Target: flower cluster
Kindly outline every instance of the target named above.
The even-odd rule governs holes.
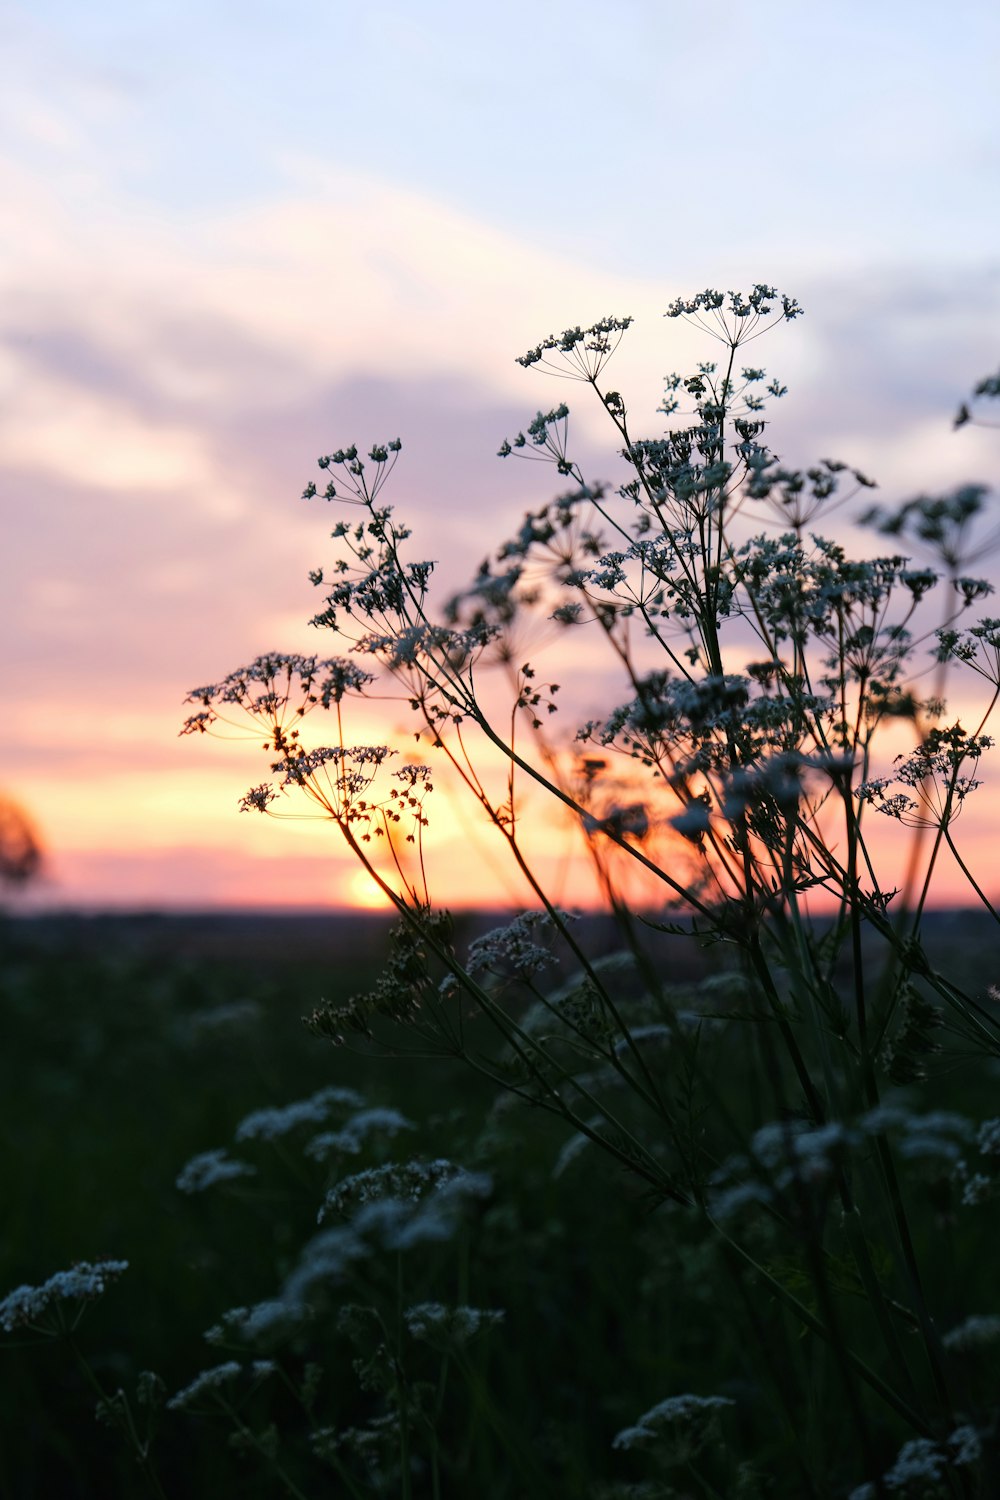
[[[554,919],[546,912],[528,911],[519,915],[506,925],[492,930],[472,942],[468,951],[465,967],[470,976],[484,971],[496,975],[508,975],[520,978],[528,978],[554,963],[553,954],[534,940],[532,933],[552,928]],[[572,920],[568,913],[559,913],[561,920]]]
[[[479,1333],[495,1326],[504,1320],[505,1314],[502,1310],[486,1310],[463,1305],[447,1307],[437,1302],[425,1302],[408,1307],[404,1313],[404,1321],[411,1336],[445,1350],[464,1345]]]
[[[671,1464],[687,1463],[699,1454],[715,1434],[718,1415],[726,1408],[736,1404],[729,1398],[720,1396],[703,1396],[688,1393],[667,1398],[642,1415],[635,1425],[619,1432],[613,1440],[615,1449],[640,1449],[655,1448],[662,1461]]]
[[[294,1102],[284,1106],[258,1109],[247,1116],[236,1126],[235,1141],[242,1142],[254,1139],[272,1141],[305,1124],[323,1123],[334,1109],[340,1107],[359,1108],[365,1101],[355,1090],[339,1086],[327,1086],[307,1099]]]
[[[389,1107],[373,1107],[360,1110],[350,1117],[340,1130],[323,1132],[313,1137],[306,1147],[306,1155],[323,1162],[332,1155],[358,1155],[371,1137],[378,1135],[393,1137],[403,1131],[412,1131],[417,1127],[397,1110]]]
[[[78,1262],[71,1269],[59,1272],[40,1285],[23,1285],[8,1293],[0,1302],[0,1329],[8,1333],[19,1327],[38,1325],[53,1306],[65,1302],[83,1304],[95,1300],[128,1269],[129,1261],[109,1259],[92,1262]]]
[[[206,1397],[214,1397],[218,1399],[221,1392],[244,1373],[244,1367],[236,1361],[228,1361],[203,1371],[166,1403],[169,1410],[181,1410],[190,1408]],[[250,1365],[247,1372],[257,1384],[277,1369],[275,1362],[268,1360],[256,1360]]]
[[[255,1175],[257,1169],[251,1164],[228,1156],[224,1148],[217,1148],[199,1153],[188,1161],[176,1179],[176,1188],[187,1194],[202,1192],[223,1182],[228,1182]]]
[[[607,316],[584,330],[578,326],[565,330],[561,335],[550,335],[537,346],[518,358],[516,362],[525,368],[539,365],[558,375],[570,375],[591,382],[595,381],[601,370],[616,348],[622,336],[634,320],[629,317],[622,319]],[[559,360],[550,359],[550,355],[562,356]]]
[[[922,743],[909,756],[896,756],[892,775],[867,780],[858,787],[857,797],[886,815],[911,826],[941,827],[954,820],[960,813],[967,797],[982,783],[962,769],[967,766],[974,771],[982,753],[993,746],[992,737],[969,735],[959,723],[947,728],[931,728]],[[895,784],[911,788],[917,795],[898,792],[887,796],[887,788]]]
[[[340,702],[350,693],[359,693],[374,679],[373,675],[347,659],[273,653],[259,657],[221,680],[192,690],[184,701],[201,704],[201,708],[185,721],[180,734],[205,733],[221,722],[228,722],[227,710],[237,709],[255,723],[262,720],[279,725],[298,720],[317,705],[325,709]]]
[[[926,1438],[913,1439],[902,1446],[892,1466],[882,1477],[881,1486],[884,1491],[918,1500],[945,1494],[949,1468],[968,1468],[977,1465],[982,1455],[982,1442],[976,1428],[969,1424],[964,1424],[954,1430],[942,1444]],[[874,1483],[866,1483],[851,1492],[850,1500],[875,1500],[879,1492]]]
[[[462,1177],[466,1170],[442,1157],[429,1161],[413,1159],[403,1163],[390,1162],[351,1175],[343,1179],[327,1192],[319,1217],[320,1222],[330,1213],[341,1215],[364,1205],[389,1198],[414,1203],[442,1184]]]

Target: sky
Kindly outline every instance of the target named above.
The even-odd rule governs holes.
[[[807,316],[772,336],[765,362],[790,388],[771,438],[791,462],[836,455],[876,476],[885,503],[998,476],[1000,436],[951,424],[959,400],[998,363],[1000,308],[1000,13],[988,2],[799,4],[797,0],[576,0],[477,6],[299,1],[33,3],[0,7],[0,507],[0,633],[6,657],[0,787],[31,812],[49,853],[36,903],[89,909],[367,904],[373,890],[328,825],[241,816],[238,798],[265,770],[253,745],[178,737],[185,693],[267,650],[329,651],[306,623],[318,606],[307,572],[330,559],[330,512],[299,498],[318,455],[350,441],[404,440],[390,499],[453,587],[552,489],[547,472],[497,461],[498,442],[563,394],[514,359],[549,331],[617,312],[637,319],[616,359],[615,382],[653,424],[664,372],[707,355],[663,310],[701,287],[772,282],[801,300]],[[504,904],[520,895],[465,811],[445,802],[434,833],[443,900]],[[579,448],[596,472],[614,467],[613,447],[595,411],[572,416]],[[1000,794],[983,787],[970,840],[983,857],[1000,830]],[[578,893],[550,834],[549,866],[571,896]]]

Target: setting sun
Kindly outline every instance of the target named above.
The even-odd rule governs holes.
[[[391,903],[369,874],[363,870],[359,870],[350,876],[344,888],[344,901],[351,908],[367,910],[381,910],[389,908]]]

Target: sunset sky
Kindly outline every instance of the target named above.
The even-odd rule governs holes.
[[[663,374],[710,354],[662,311],[680,293],[770,281],[800,299],[808,316],[772,335],[760,359],[790,386],[770,437],[790,463],[837,456],[875,475],[885,503],[1000,475],[1000,432],[951,428],[954,411],[976,380],[1000,366],[1000,12],[989,2],[754,0],[508,0],[500,6],[299,0],[34,1],[0,10],[2,158],[0,296],[0,608],[8,668],[0,742],[0,787],[32,813],[50,856],[36,900],[51,906],[173,908],[365,904],[371,894],[330,827],[240,815],[237,799],[267,768],[253,745],[178,737],[185,693],[269,649],[331,652],[307,621],[321,602],[306,573],[331,558],[331,509],[299,498],[321,452],[398,436],[405,446],[387,498],[415,529],[418,554],[440,559],[444,593],[559,483],[546,469],[497,461],[498,442],[567,393],[513,360],[546,333],[611,312],[637,319],[617,358],[614,383],[655,433]],[[522,896],[496,869],[469,813],[443,802],[434,833],[441,899],[504,904]],[[1000,760],[988,767],[967,844],[989,887],[1000,823]],[[595,474],[615,467],[606,425],[580,401],[576,448]],[[578,899],[553,832],[549,872]],[[607,707],[582,688],[579,718]]]

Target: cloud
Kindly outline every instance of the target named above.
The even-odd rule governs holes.
[[[593,394],[516,368],[513,357],[548,331],[615,310],[641,318],[617,355],[613,380],[629,397],[638,431],[655,431],[662,375],[706,356],[691,329],[661,320],[664,306],[686,288],[593,269],[429,197],[287,151],[279,162],[285,188],[252,205],[167,221],[122,197],[90,153],[74,158],[55,123],[25,123],[64,164],[48,186],[14,162],[5,171],[8,246],[0,324],[0,473],[8,506],[0,626],[19,646],[7,678],[15,704],[0,764],[65,853],[59,890],[68,899],[216,900],[247,899],[267,880],[268,900],[299,899],[318,867],[268,859],[235,828],[234,800],[254,777],[210,772],[174,740],[184,691],[267,649],[331,650],[305,622],[321,601],[305,580],[308,568],[324,562],[333,510],[297,499],[318,455],[345,442],[404,438],[403,460],[387,496],[414,525],[413,554],[439,559],[442,588],[455,588],[522,515],[562,487],[548,469],[494,458],[499,441],[564,394],[573,406],[574,451],[593,478],[615,472],[615,440]],[[777,335],[764,358],[793,388],[773,427],[788,458],[841,457],[872,470],[889,492],[981,475],[990,463],[989,435],[948,432],[955,404],[997,358],[989,343],[1000,287],[989,268],[942,292],[933,271],[835,280],[816,271],[792,288],[811,316]],[[592,689],[597,667],[575,671]]]

